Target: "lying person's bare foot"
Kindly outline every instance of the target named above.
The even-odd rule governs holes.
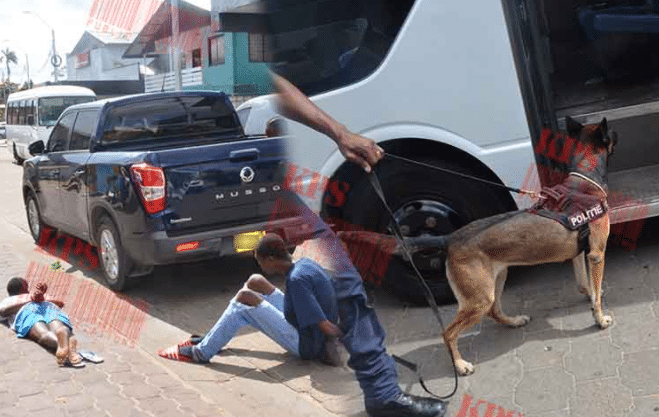
[[[58,346],[55,353],[56,358],[58,366],[65,366],[68,359],[70,353],[70,349],[69,345],[65,345],[61,344],[58,343]]]
[[[85,366],[82,356],[78,353],[77,348],[77,340],[74,336],[70,336],[69,339],[68,365],[74,367],[80,367]]]

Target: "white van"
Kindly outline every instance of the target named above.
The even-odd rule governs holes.
[[[269,21],[274,70],[294,83],[319,107],[354,132],[377,141],[386,152],[476,176],[515,188],[537,188],[539,160],[533,152],[544,127],[554,130],[562,128],[566,115],[582,123],[598,123],[606,116],[610,129],[618,133],[619,143],[610,162],[608,182],[612,224],[659,215],[659,48],[659,0],[620,2],[517,0],[325,0],[287,3],[287,7],[274,12]],[[378,169],[384,191],[404,232],[409,235],[445,234],[476,218],[527,206],[534,201],[472,181],[386,158]],[[330,139],[300,124],[289,121],[290,157],[302,185],[298,188],[315,211],[370,230],[386,231],[391,221],[366,178],[354,164],[348,164]],[[342,205],[332,205],[332,188],[317,193],[318,176],[328,185],[341,184]],[[424,275],[438,277],[437,261],[419,259]],[[259,126],[271,116],[259,115]],[[250,101],[240,106],[249,114]]]
[[[31,156],[28,151],[28,147],[33,141],[42,140],[46,144],[51,128],[65,109],[71,105],[96,100],[96,95],[91,89],[77,86],[44,86],[10,94],[7,100],[6,115],[6,126],[7,148],[13,155],[15,159],[19,164]]]

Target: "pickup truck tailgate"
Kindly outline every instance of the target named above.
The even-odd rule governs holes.
[[[237,142],[231,145],[225,143],[156,151],[158,163],[164,169],[167,187],[167,205],[164,220],[166,230],[169,235],[176,235],[261,222],[295,216],[293,203],[297,197],[283,187],[286,157],[284,142],[281,138],[264,138]]]

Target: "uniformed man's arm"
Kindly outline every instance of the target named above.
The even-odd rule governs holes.
[[[310,100],[295,86],[279,75],[271,74],[275,88],[279,95],[278,99],[279,111],[286,117],[303,124],[327,136],[335,141],[345,158],[361,166],[369,173],[372,166],[378,163],[384,155],[384,151],[372,140],[353,133],[322,110]]]

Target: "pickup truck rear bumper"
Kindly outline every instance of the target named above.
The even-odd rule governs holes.
[[[124,248],[129,256],[137,263],[145,266],[170,264],[195,261],[235,253],[233,237],[241,233],[256,231],[268,231],[280,233],[286,242],[291,245],[296,245],[305,240],[313,238],[325,230],[318,225],[311,224],[302,217],[289,218],[252,224],[219,230],[201,232],[171,237],[164,231],[153,232],[148,235],[144,234],[125,236],[123,240]],[[198,242],[198,246],[194,250],[177,251],[177,246],[184,243]]]

